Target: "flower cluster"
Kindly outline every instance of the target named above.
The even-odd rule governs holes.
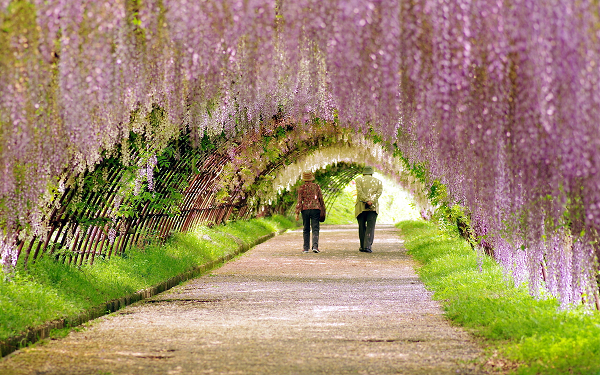
[[[18,257],[18,249],[16,248],[14,239],[4,236],[0,236],[0,261],[2,265],[2,271],[6,274],[10,274],[13,270],[17,263]]]

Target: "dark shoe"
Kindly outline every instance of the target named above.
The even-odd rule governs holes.
[[[362,249],[358,251],[361,251],[359,252],[372,253],[372,250],[370,249]]]
[[[314,254],[315,253],[319,253],[320,251],[317,249],[313,249]]]

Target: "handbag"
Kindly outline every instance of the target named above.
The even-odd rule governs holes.
[[[322,199],[322,197],[320,197],[320,206],[321,204],[320,213],[319,222],[324,222],[326,219],[326,212],[325,205]]]

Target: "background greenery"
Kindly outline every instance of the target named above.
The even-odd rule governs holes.
[[[379,200],[380,205],[377,222],[381,224],[393,224],[403,220],[418,219],[420,216],[409,194],[396,183],[383,175],[374,172],[374,176],[382,181],[383,188],[383,192]],[[356,188],[353,180],[342,191],[328,212],[326,220],[323,224],[356,224],[356,219],[354,215],[354,207],[356,199]]]
[[[484,339],[503,358],[508,359],[510,363],[491,358],[490,365],[512,369],[519,374],[600,374],[600,313],[580,307],[567,311],[561,310],[559,302],[555,298],[536,299],[529,295],[526,286],[515,288],[498,264],[491,258],[484,255],[478,256],[464,239],[460,238],[457,230],[440,231],[435,224],[422,221],[405,221],[396,225],[401,229],[409,253],[423,265],[418,270],[420,278],[430,290],[434,291],[434,299],[441,301],[448,318],[470,329],[472,333]]]

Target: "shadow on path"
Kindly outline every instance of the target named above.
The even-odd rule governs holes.
[[[392,225],[377,225],[372,255],[358,252],[357,226],[321,226],[320,254],[302,253],[302,230],[290,231],[257,246],[219,269],[113,314],[96,320],[85,329],[70,334],[65,338],[21,350],[0,361],[0,374],[362,374],[475,374],[481,372],[474,363],[481,355],[481,350],[465,332],[448,324],[444,319],[440,308],[416,277],[414,263],[406,254],[397,230]]]

